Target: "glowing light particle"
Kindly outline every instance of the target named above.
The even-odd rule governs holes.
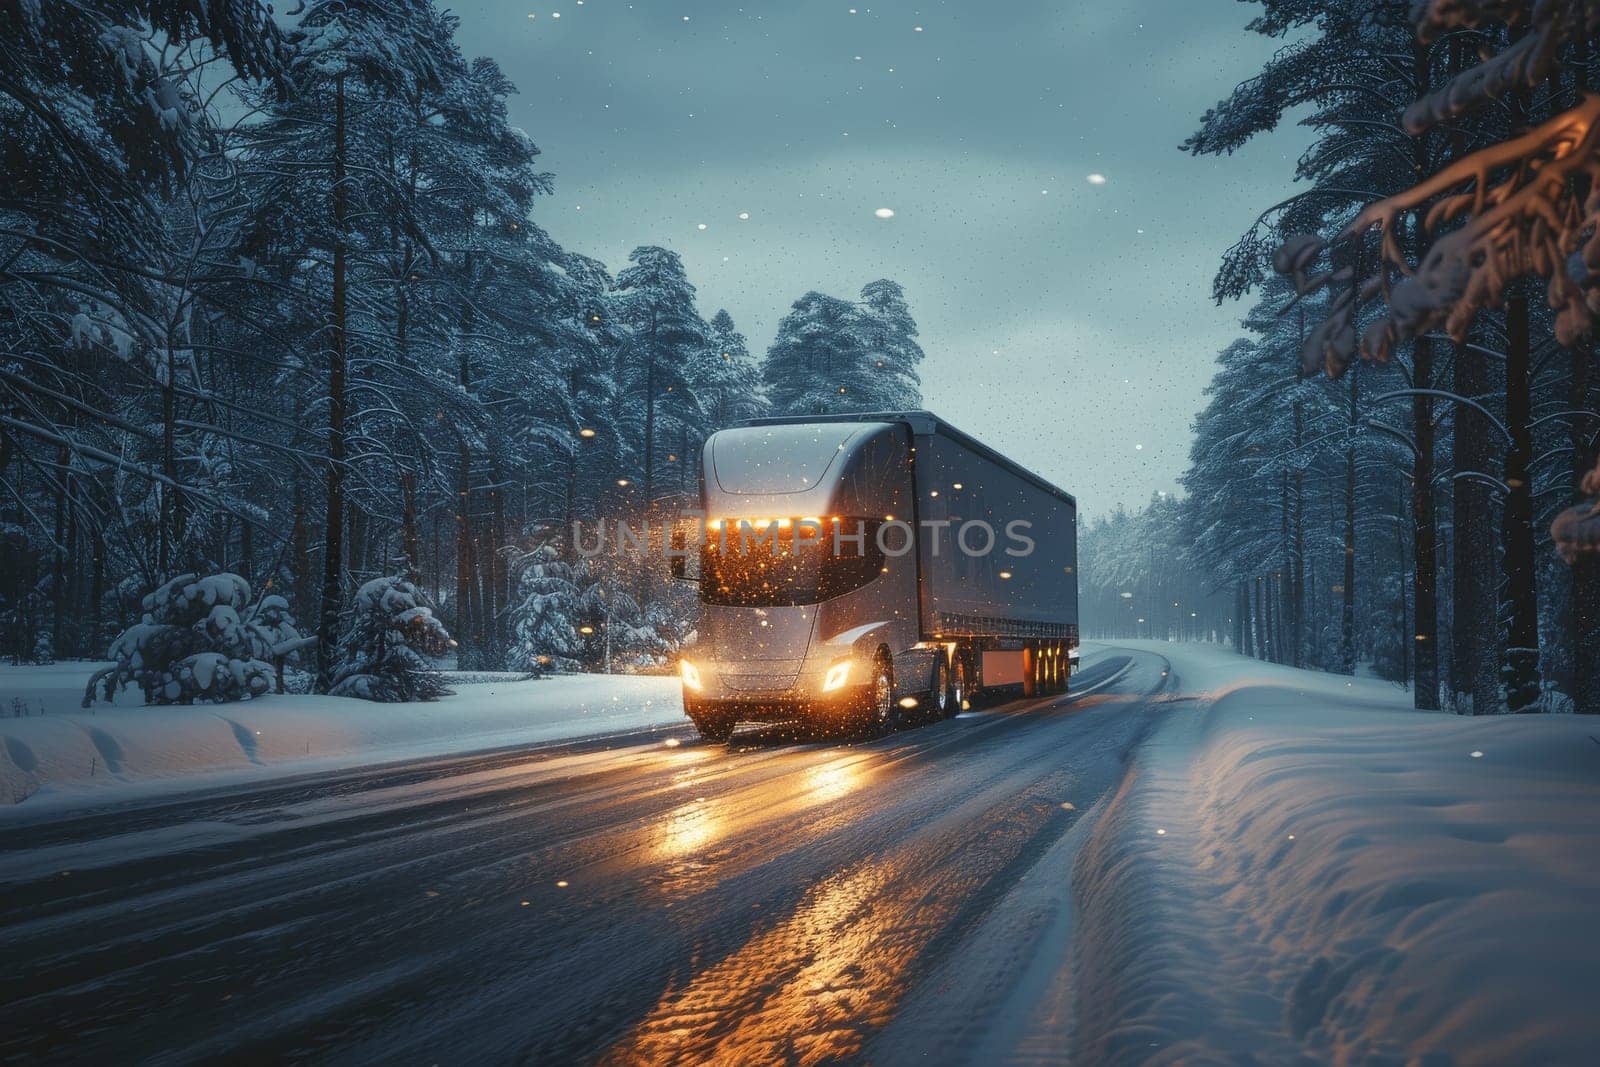
[[[895,211],[886,207],[880,207],[874,211],[874,215],[880,219],[889,219],[895,217]]]
[[[1097,173],[1091,173],[1085,178],[1091,185],[1104,185],[1108,181],[1104,174]]]

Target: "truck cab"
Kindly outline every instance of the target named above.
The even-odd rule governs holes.
[[[681,663],[686,710],[705,737],[726,738],[735,722],[785,720],[800,716],[825,727],[857,728],[894,719],[896,664],[930,657],[918,654],[916,553],[887,554],[879,544],[881,526],[911,512],[911,441],[905,426],[884,422],[825,422],[732,428],[712,435],[703,452],[705,531],[698,555],[703,632],[695,654]]]

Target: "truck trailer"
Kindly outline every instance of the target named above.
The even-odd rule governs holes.
[[[1079,643],[1075,498],[925,410],[752,420],[711,435],[701,452],[701,517],[693,521],[699,544],[684,540],[674,574],[699,582],[703,611],[700,638],[679,664],[686,712],[706,740],[725,741],[739,722],[803,721],[828,730],[855,734],[888,732],[910,721],[954,716],[982,689],[1019,685],[1025,695],[1065,692]]]

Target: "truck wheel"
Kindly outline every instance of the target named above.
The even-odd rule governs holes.
[[[870,737],[882,736],[898,730],[902,724],[900,713],[894,698],[894,686],[892,662],[886,655],[880,654],[874,662],[871,682],[867,691],[863,717],[864,733]]]
[[[944,651],[940,650],[936,657],[932,683],[928,701],[928,718],[932,721],[939,721],[951,716],[951,672]]]

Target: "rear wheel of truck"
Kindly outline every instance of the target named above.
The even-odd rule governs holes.
[[[936,657],[932,683],[927,704],[928,720],[935,721],[946,719],[952,714],[951,707],[952,694],[951,689],[951,671],[945,655],[941,649]]]
[[[962,705],[966,700],[966,660],[958,654],[950,666],[950,680],[943,712],[940,718],[954,718],[962,712]]]

